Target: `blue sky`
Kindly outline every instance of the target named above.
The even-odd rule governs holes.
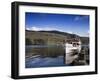
[[[81,36],[89,36],[89,16],[87,15],[81,15],[65,14],[58,14],[42,13],[34,13],[26,12],[25,15],[25,26],[27,30],[33,30],[37,31],[42,30],[48,31],[49,30],[57,30],[59,31],[71,33],[80,35]]]

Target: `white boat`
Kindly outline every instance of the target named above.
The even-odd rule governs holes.
[[[81,43],[80,39],[74,39],[76,38],[72,39],[66,40],[65,49],[65,54],[66,52],[65,59],[65,63],[68,64],[72,63],[77,57],[78,59],[78,56],[81,50]],[[76,50],[77,53],[73,55],[73,51],[74,53]]]

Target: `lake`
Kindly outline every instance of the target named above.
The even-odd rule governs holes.
[[[26,52],[25,67],[27,68],[42,67],[58,66],[64,66],[65,65],[64,60],[64,52],[65,54],[64,46],[59,45],[61,46],[57,45],[47,45],[49,46],[45,45],[30,45],[26,46],[25,50],[26,48]]]
[[[59,66],[69,66],[72,64],[65,64],[65,46],[59,45],[28,45],[24,48],[26,49],[25,52],[26,52],[25,59],[25,66],[26,68],[30,68],[45,67],[50,67],[54,66],[52,67]],[[84,44],[83,47],[89,47],[87,45],[85,46]]]

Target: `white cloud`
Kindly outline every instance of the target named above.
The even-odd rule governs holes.
[[[35,27],[26,27],[26,30],[37,31],[43,31],[41,30],[46,31],[50,31],[55,30],[63,32],[71,33],[72,34],[74,32],[67,30],[67,31],[63,29],[56,27],[37,27],[33,26]]]
[[[35,27],[27,27],[26,30],[30,30],[37,31],[43,30],[47,31],[52,30],[58,30],[56,28],[50,27],[43,27],[39,28],[41,27],[37,27],[33,26]]]
[[[71,31],[67,31],[67,33],[73,34],[75,33]]]
[[[26,30],[32,30],[36,31],[41,30],[41,28],[35,27],[27,27]]]
[[[76,16],[74,19],[74,21],[85,20],[83,19],[88,19],[88,16],[84,16],[86,15],[82,16]]]
[[[80,18],[81,17],[77,16],[73,19],[76,21],[80,20]]]

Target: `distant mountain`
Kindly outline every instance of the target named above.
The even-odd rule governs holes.
[[[60,34],[61,35],[67,36],[68,38],[75,38],[75,37],[80,37],[78,35],[75,34],[71,34],[66,32],[57,31],[57,30],[51,30],[51,31],[33,31],[34,32],[54,33],[54,34]],[[30,30],[26,30],[26,31],[30,31]],[[32,32],[32,31],[31,31]]]
[[[89,37],[82,37],[78,35],[74,34],[66,33],[68,32],[63,32],[55,30],[49,31],[36,31],[26,30],[26,32],[31,32],[42,33],[46,33],[51,34],[49,33],[59,35],[67,36],[67,38],[80,38],[80,39],[83,45],[84,44],[89,44]]]
[[[84,44],[88,45],[89,43],[89,37],[80,37],[82,44]]]
[[[72,34],[64,32],[54,30],[52,31],[38,31],[41,32],[45,32],[58,34],[65,35],[69,36],[67,37],[70,38],[74,38],[79,37],[83,45],[84,44],[89,44],[89,37],[82,37],[78,35],[74,34]]]

